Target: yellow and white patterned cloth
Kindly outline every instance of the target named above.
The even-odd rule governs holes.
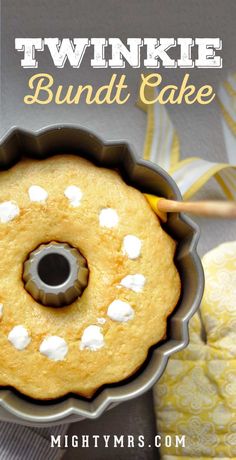
[[[162,460],[177,460],[194,458],[200,459],[236,459],[236,242],[230,242],[221,245],[208,253],[203,258],[206,286],[200,310],[190,321],[190,344],[186,349],[174,355],[169,361],[166,371],[154,389],[154,398],[158,432],[164,437],[168,434],[173,436],[177,435],[185,435],[185,447],[161,447]]]
[[[228,162],[221,163],[206,160],[200,157],[189,157],[185,159],[181,159],[180,145],[179,138],[169,116],[165,106],[160,104],[152,104],[146,105],[139,100],[137,105],[147,113],[147,124],[143,155],[144,159],[149,160],[159,165],[171,175],[177,184],[182,194],[183,198],[187,200],[193,197],[213,176],[229,200],[236,200],[236,157],[235,153],[236,149],[236,73],[228,76],[227,80],[221,84],[217,96],[219,106],[221,115],[222,126]],[[157,92],[156,88],[151,87],[146,90],[146,98],[150,100],[154,100],[154,93]]]

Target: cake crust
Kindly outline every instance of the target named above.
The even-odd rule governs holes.
[[[159,221],[141,192],[125,183],[117,172],[96,166],[84,159],[71,155],[60,155],[43,160],[24,159],[9,170],[0,173],[0,203],[12,201],[17,202],[20,213],[7,223],[0,223],[0,303],[4,306],[0,323],[0,385],[13,387],[29,397],[45,400],[60,397],[69,393],[73,393],[89,398],[103,385],[120,381],[132,375],[143,363],[151,346],[157,343],[165,336],[167,318],[177,304],[180,293],[180,278],[174,263],[175,242],[162,228]],[[29,253],[40,245],[51,241],[64,242],[78,249],[87,260],[89,271],[89,283],[81,297],[70,305],[59,309],[44,306],[36,302],[25,289],[22,277],[23,264]],[[63,360],[55,361],[40,353],[40,344],[49,336],[57,336],[62,338],[68,346],[68,352]],[[84,331],[93,324],[99,327],[104,340],[103,346],[95,350],[80,346]],[[132,306],[133,316],[123,322],[108,316],[108,308],[116,299]],[[31,340],[23,350],[16,349],[9,340],[9,334],[16,325],[23,325],[28,332]],[[124,251],[124,240],[127,235],[136,236],[141,242],[141,253],[132,259]],[[31,202],[28,191],[33,184],[41,187],[48,192],[48,199],[42,203]],[[111,209],[116,211],[118,219],[114,227],[102,226],[100,217],[102,209]],[[145,284],[138,291],[121,282],[127,275],[141,274],[145,279]],[[73,206],[64,192],[69,186],[78,186],[83,193],[79,206]]]

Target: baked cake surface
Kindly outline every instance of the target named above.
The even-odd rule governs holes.
[[[174,263],[175,242],[161,227],[159,221],[141,192],[125,183],[117,172],[99,167],[81,158],[71,155],[61,155],[40,161],[27,159],[20,162],[9,170],[0,173],[0,369],[0,386],[10,385],[28,396],[39,399],[50,399],[62,396],[70,392],[90,398],[102,384],[118,382],[133,374],[145,360],[149,348],[165,337],[167,317],[175,307],[180,293],[180,278]],[[70,305],[62,308],[46,307],[35,301],[25,289],[22,277],[23,264],[30,252],[40,245],[51,241],[64,242],[79,250],[87,260],[89,272],[88,285],[81,296]]]

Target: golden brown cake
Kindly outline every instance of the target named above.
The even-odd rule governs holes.
[[[167,318],[176,305],[180,292],[180,278],[174,263],[175,242],[162,228],[157,218],[141,192],[125,183],[117,172],[99,167],[81,158],[71,155],[62,155],[39,161],[27,159],[8,170],[0,173],[0,386],[11,386],[28,396],[39,399],[57,398],[71,392],[90,398],[98,388],[105,384],[118,382],[133,374],[145,360],[149,348],[165,337]],[[22,276],[24,263],[31,252],[41,245],[52,242],[65,243],[79,250],[88,263],[89,281],[81,296],[71,304],[60,308],[45,306],[35,300],[26,290]]]

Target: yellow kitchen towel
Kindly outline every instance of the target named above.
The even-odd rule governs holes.
[[[236,200],[236,91],[236,73],[228,77],[227,81],[222,84],[219,90],[217,97],[221,111],[223,131],[228,158],[228,162],[220,163],[208,161],[200,157],[191,157],[181,160],[179,138],[169,116],[165,106],[158,103],[152,104],[145,104],[139,100],[137,105],[147,113],[147,125],[143,156],[146,159],[158,164],[170,174],[178,185],[184,199],[190,199],[197,191],[203,187],[210,178],[214,177],[228,199]],[[150,100],[154,99],[156,88],[152,87],[147,89],[146,98]]]
[[[203,265],[206,283],[205,290],[200,310],[190,321],[190,344],[186,349],[176,354],[170,359],[165,372],[154,388],[154,397],[157,425],[157,429],[163,439],[168,433],[174,439],[176,435],[185,436],[185,447],[175,447],[174,441],[172,447],[166,447],[162,442],[161,455],[163,460],[184,460],[193,458],[202,459],[236,459],[236,242],[230,242],[221,245],[208,253],[203,258]]]

